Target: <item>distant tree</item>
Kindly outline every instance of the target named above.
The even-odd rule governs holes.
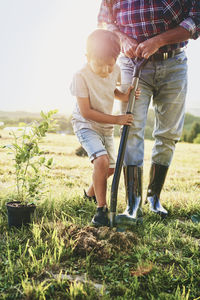
[[[73,134],[73,130],[71,122],[71,117],[67,118],[62,116],[61,117],[57,117],[56,119],[57,123],[57,131],[61,131],[65,132],[69,134]]]
[[[74,133],[71,121],[72,120],[72,116],[70,116],[67,120],[68,124],[67,131],[68,134],[74,134]]]
[[[19,122],[18,125],[18,127],[25,127],[26,125],[27,124],[23,122]]]
[[[200,144],[200,132],[193,141],[193,143],[198,144]]]
[[[57,122],[59,126],[59,128],[62,132],[63,131],[67,130],[69,124],[67,120],[68,119],[59,119]]]
[[[181,137],[180,141],[182,141],[187,142],[188,136],[187,132],[184,130]]]
[[[194,118],[195,118],[192,114],[188,113],[185,114],[184,125],[191,124],[194,122]]]
[[[9,126],[7,127],[12,126],[16,126],[18,124],[18,120],[14,120],[10,119],[7,120],[8,119],[4,120],[4,122],[5,126]]]
[[[192,115],[188,113],[185,114],[184,126],[184,130],[187,134],[188,136],[190,132],[194,123],[200,123],[200,117]]]
[[[41,120],[41,118],[27,117],[26,116],[18,118],[18,122],[20,123],[21,122],[28,124],[32,123],[33,121],[37,121]]]
[[[193,141],[197,136],[200,132],[200,123],[195,122],[193,125],[191,130],[188,136],[187,140],[189,143],[193,143]]]

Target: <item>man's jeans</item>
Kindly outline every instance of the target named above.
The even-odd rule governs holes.
[[[139,87],[141,90],[141,97],[135,102],[133,114],[134,118],[133,124],[130,128],[125,154],[124,163],[126,165],[134,165],[143,166],[144,150],[144,132],[150,100],[152,99],[155,113],[155,122],[153,136],[155,139],[155,143],[152,152],[152,162],[161,165],[169,166],[171,162],[176,143],[180,138],[184,122],[185,102],[187,87],[187,59],[184,52],[181,52],[174,57],[163,61],[148,61],[142,70],[139,82]],[[123,56],[118,59],[122,74],[122,80],[121,91],[125,92],[132,81],[132,77],[134,66],[134,60]],[[122,103],[122,112],[125,113],[127,104]]]

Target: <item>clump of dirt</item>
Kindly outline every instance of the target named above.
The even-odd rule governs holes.
[[[91,235],[97,236],[98,234],[98,229],[94,227],[90,226],[86,226],[82,228],[74,224],[73,224],[69,226],[68,231],[67,229],[68,234],[72,236],[73,239],[74,235],[76,237],[78,235],[82,235],[89,234],[87,235],[93,234]]]
[[[114,250],[123,251],[127,251],[132,249],[130,248],[134,248],[133,247],[137,242],[137,236],[133,233],[129,231],[125,232],[111,232],[111,233],[108,239],[108,243],[111,245]]]
[[[100,240],[104,240],[108,239],[108,238],[113,230],[116,231],[115,227],[114,229],[112,229],[108,227],[101,227],[99,228],[98,229],[98,237]]]
[[[119,252],[119,251],[128,253],[138,242],[138,238],[136,234],[130,231],[121,232],[117,232],[116,228],[102,227],[98,228],[90,226],[86,226],[82,227],[75,224],[66,225],[60,221],[56,222],[49,222],[43,225],[44,228],[49,231],[56,230],[57,236],[63,240],[67,247],[72,246],[74,254],[84,257],[90,254],[98,260],[105,260],[111,257],[115,251]],[[70,239],[72,242],[71,244]]]
[[[85,256],[88,254],[92,253],[96,258],[101,257],[101,259],[106,259],[110,257],[107,247],[104,246],[104,243],[101,242],[98,237],[98,229],[94,227],[88,226],[81,228],[79,228],[74,225],[72,225],[71,227],[70,225],[68,232],[69,236],[71,235],[72,240],[74,240],[74,250],[73,248],[74,253],[81,256]]]
[[[88,226],[81,228],[75,225],[71,225],[67,230],[68,235],[74,242],[74,246],[73,250],[76,255],[85,256],[91,253],[93,255],[97,258],[101,260],[107,259],[111,257],[113,251],[130,251],[134,246],[137,242],[137,236],[133,233],[129,231],[121,233],[122,232],[116,232],[116,229],[113,229],[106,227],[95,228],[95,227]]]

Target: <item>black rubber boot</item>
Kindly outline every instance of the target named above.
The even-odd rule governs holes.
[[[106,207],[98,207],[95,215],[92,220],[92,224],[96,227],[107,226],[109,226],[108,212],[108,208]]]
[[[150,182],[148,187],[147,196],[147,202],[148,202],[150,206],[150,210],[155,213],[161,215],[162,217],[166,217],[168,214],[167,210],[164,208],[163,207],[160,202],[160,194],[166,177],[168,169],[168,167],[166,166],[161,165],[153,163],[151,166],[150,173]]]
[[[125,187],[126,189],[127,207],[123,214],[120,214],[115,217],[115,221],[116,225],[130,225],[142,220],[142,211],[141,207],[142,203],[142,178],[143,168],[141,167],[136,166],[132,165],[125,166],[124,169]]]

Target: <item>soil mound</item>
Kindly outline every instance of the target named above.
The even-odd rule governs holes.
[[[107,227],[103,227],[97,228],[89,226],[83,227],[81,228],[75,225],[71,225],[67,231],[68,236],[74,241],[74,247],[73,249],[74,253],[81,256],[85,256],[91,253],[93,255],[101,260],[107,259],[112,256],[113,251],[130,251],[134,246],[137,242],[137,236],[133,233],[129,231],[121,233],[122,232],[116,232],[116,229],[112,229]]]
[[[119,251],[127,253],[131,251],[133,247],[137,244],[138,238],[136,234],[131,231],[119,232],[116,231],[116,228],[103,227],[97,228],[90,226],[86,226],[82,227],[75,224],[72,224],[68,226],[59,221],[60,222],[48,223],[47,227],[51,230],[56,230],[57,235],[60,239],[61,237],[68,248],[69,244],[72,245],[74,254],[84,257],[90,254],[96,258],[96,259],[103,260],[110,258],[115,251],[119,252]],[[73,243],[70,242],[70,239]]]

